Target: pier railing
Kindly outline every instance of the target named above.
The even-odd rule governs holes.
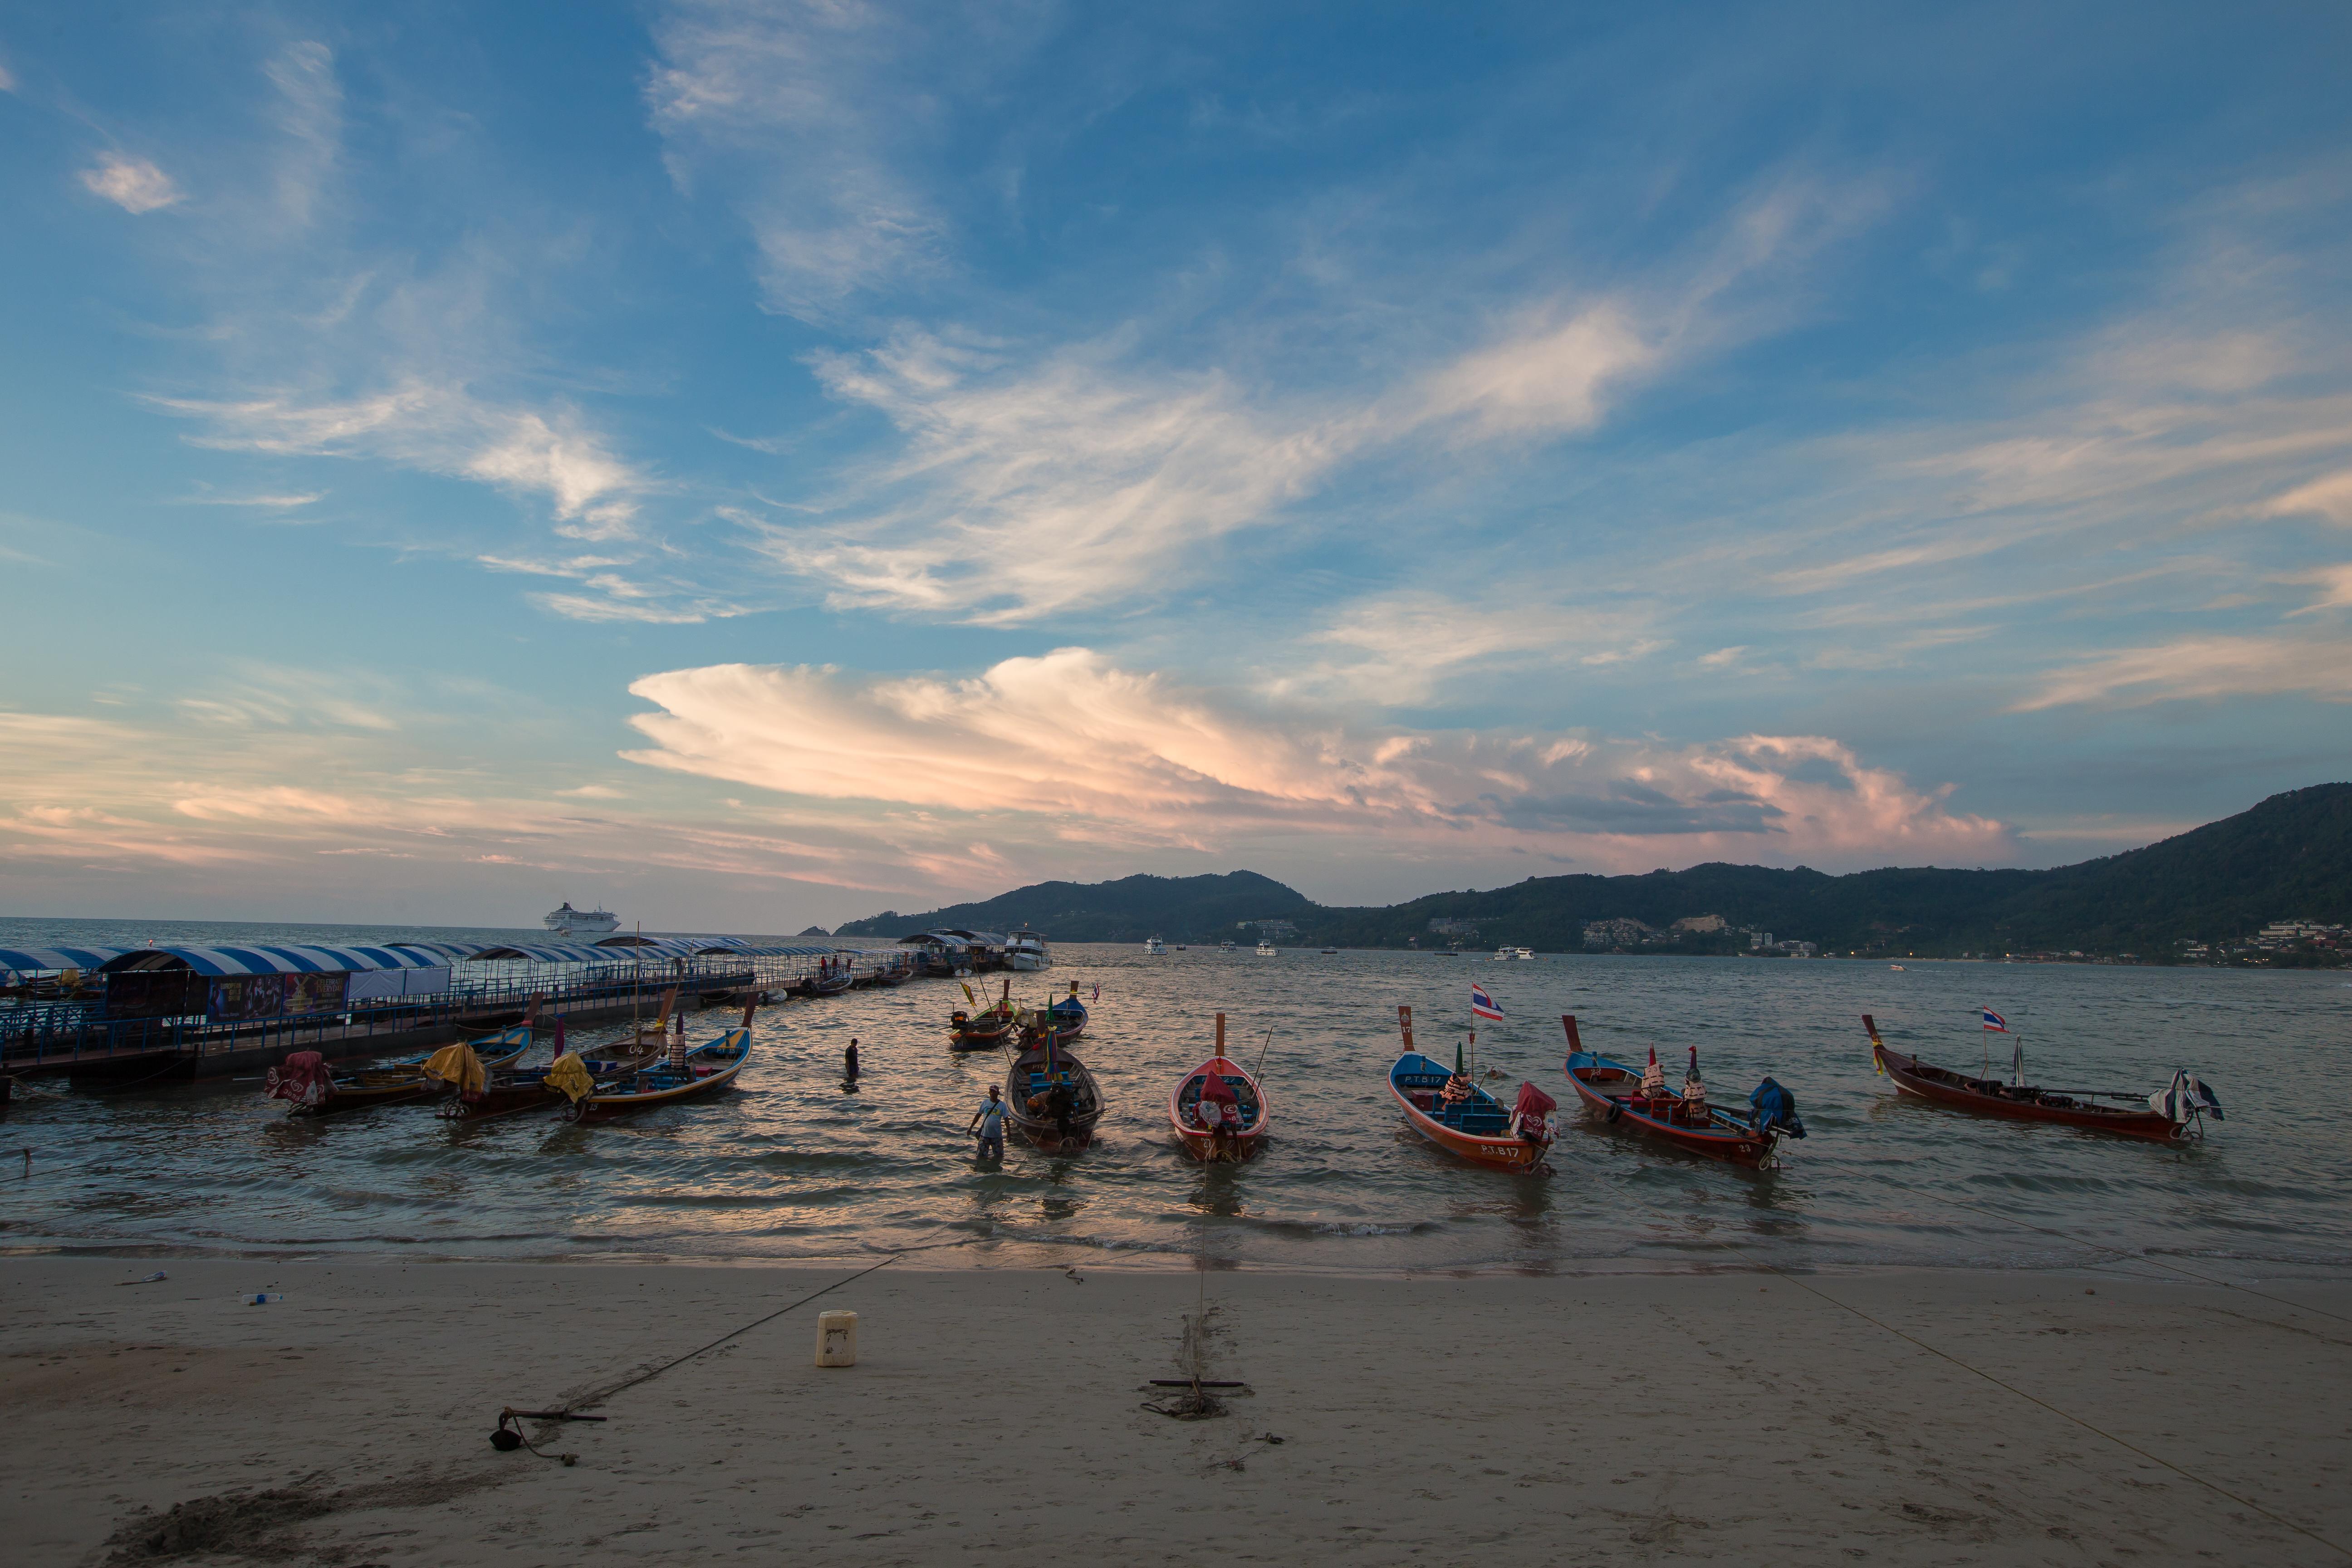
[[[677,963],[622,964],[551,974],[541,969],[468,981],[447,991],[375,1000],[320,1012],[236,1020],[202,1016],[110,1018],[99,1002],[53,1002],[0,1009],[0,1072],[38,1070],[145,1058],[200,1058],[247,1051],[282,1052],[331,1046],[349,1057],[351,1042],[490,1023],[503,1015],[519,1016],[537,995],[543,1019],[576,1010],[604,1011],[633,996],[642,1000],[649,1016],[663,991],[675,985],[692,997],[699,994],[784,991],[816,970],[809,958],[712,956]],[[906,955],[887,950],[848,955],[853,973],[864,978],[886,967],[907,972]]]
[[[633,996],[644,999],[650,1016],[661,991],[673,984],[692,991],[737,991],[759,987],[761,977],[751,968],[696,969],[683,975],[663,974],[657,986],[627,977],[593,979],[562,987],[522,982],[476,984],[446,992],[395,998],[336,1010],[230,1021],[201,1017],[109,1019],[89,1005],[19,1009],[0,1015],[0,1071],[24,1071],[139,1058],[192,1058],[252,1051],[281,1052],[333,1046],[348,1056],[350,1042],[495,1021],[502,1015],[519,1016],[535,994],[541,997],[543,1018],[579,1010],[604,1010]]]

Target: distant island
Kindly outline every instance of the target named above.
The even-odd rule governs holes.
[[[2298,967],[2344,964],[2352,919],[2352,784],[2334,783],[2274,795],[2243,813],[2142,848],[2050,870],[1879,869],[1844,875],[1717,863],[1639,875],[1536,877],[1503,889],[1435,893],[1393,907],[1321,907],[1281,882],[1247,870],[1176,879],[1140,875],[1096,884],[1045,881],[988,900],[907,915],[890,911],[838,927],[835,936],[896,937],[941,926],[1002,931],[1023,926],[1064,942],[1255,942],[1262,934],[1284,945],[1439,949],[1508,945],[1562,951],[1707,955],[2001,957]]]

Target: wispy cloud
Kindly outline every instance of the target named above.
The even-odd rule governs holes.
[[[133,214],[143,214],[178,204],[185,198],[174,182],[152,161],[110,151],[101,153],[96,164],[81,172],[79,178],[86,189]]]
[[[152,405],[205,425],[198,444],[219,448],[289,455],[376,458],[440,474],[474,479],[517,495],[544,498],[555,515],[557,534],[586,542],[631,538],[640,499],[652,483],[614,454],[575,411],[561,407],[541,410],[488,405],[460,385],[411,379],[383,392],[349,399],[315,399],[289,393],[233,400],[151,397]]]
[[[851,475],[832,510],[846,521],[765,524],[768,553],[782,566],[827,581],[835,603],[1008,626],[1169,586],[1219,563],[1218,543],[1247,530],[1297,527],[1286,509],[1325,486],[1344,465],[1409,453],[1461,463],[1463,447],[1574,436],[1592,430],[1628,391],[1689,356],[1734,342],[1772,318],[1717,309],[1738,284],[1845,233],[1868,201],[1790,200],[1778,191],[1729,211],[1711,241],[1643,285],[1613,291],[1565,291],[1485,329],[1482,340],[1364,393],[1317,393],[1247,382],[1225,369],[1181,370],[1140,353],[1129,331],[1034,354],[976,335],[905,329],[872,351],[814,355],[817,376],[835,397],[883,412],[907,438],[898,457]]]
[[[2069,705],[2132,708],[2165,701],[2300,693],[2336,702],[2352,701],[2352,642],[2340,638],[2296,638],[2259,636],[2186,637],[2162,645],[2126,649],[2052,671],[2035,693],[2015,705],[2013,711],[2032,711]]]
[[[950,66],[954,50],[937,51],[938,34],[953,34],[957,44],[984,51],[1018,26],[1018,15],[1001,16],[996,26],[966,31],[949,9],[908,16],[856,0],[784,0],[775,4],[690,0],[667,7],[654,29],[661,55],[646,89],[653,123],[665,139],[672,175],[683,187],[715,179],[741,208],[758,244],[765,298],[772,310],[818,322],[834,320],[854,296],[883,294],[946,268],[947,220],[911,170],[908,146],[938,132],[941,106],[910,66],[917,58]]]

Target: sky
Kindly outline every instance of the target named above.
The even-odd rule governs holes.
[[[739,3],[126,7],[21,0],[0,14],[0,913],[526,925],[563,899],[657,929],[775,931],[990,895],[1035,879],[1257,869],[1328,903],[1689,864],[2053,866],[2134,847],[2352,769],[2352,15],[2323,5],[1485,5]]]

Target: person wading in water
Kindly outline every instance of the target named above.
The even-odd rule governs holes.
[[[857,1040],[853,1037],[845,1053],[845,1074],[846,1079],[854,1080],[859,1076],[859,1051]]]

